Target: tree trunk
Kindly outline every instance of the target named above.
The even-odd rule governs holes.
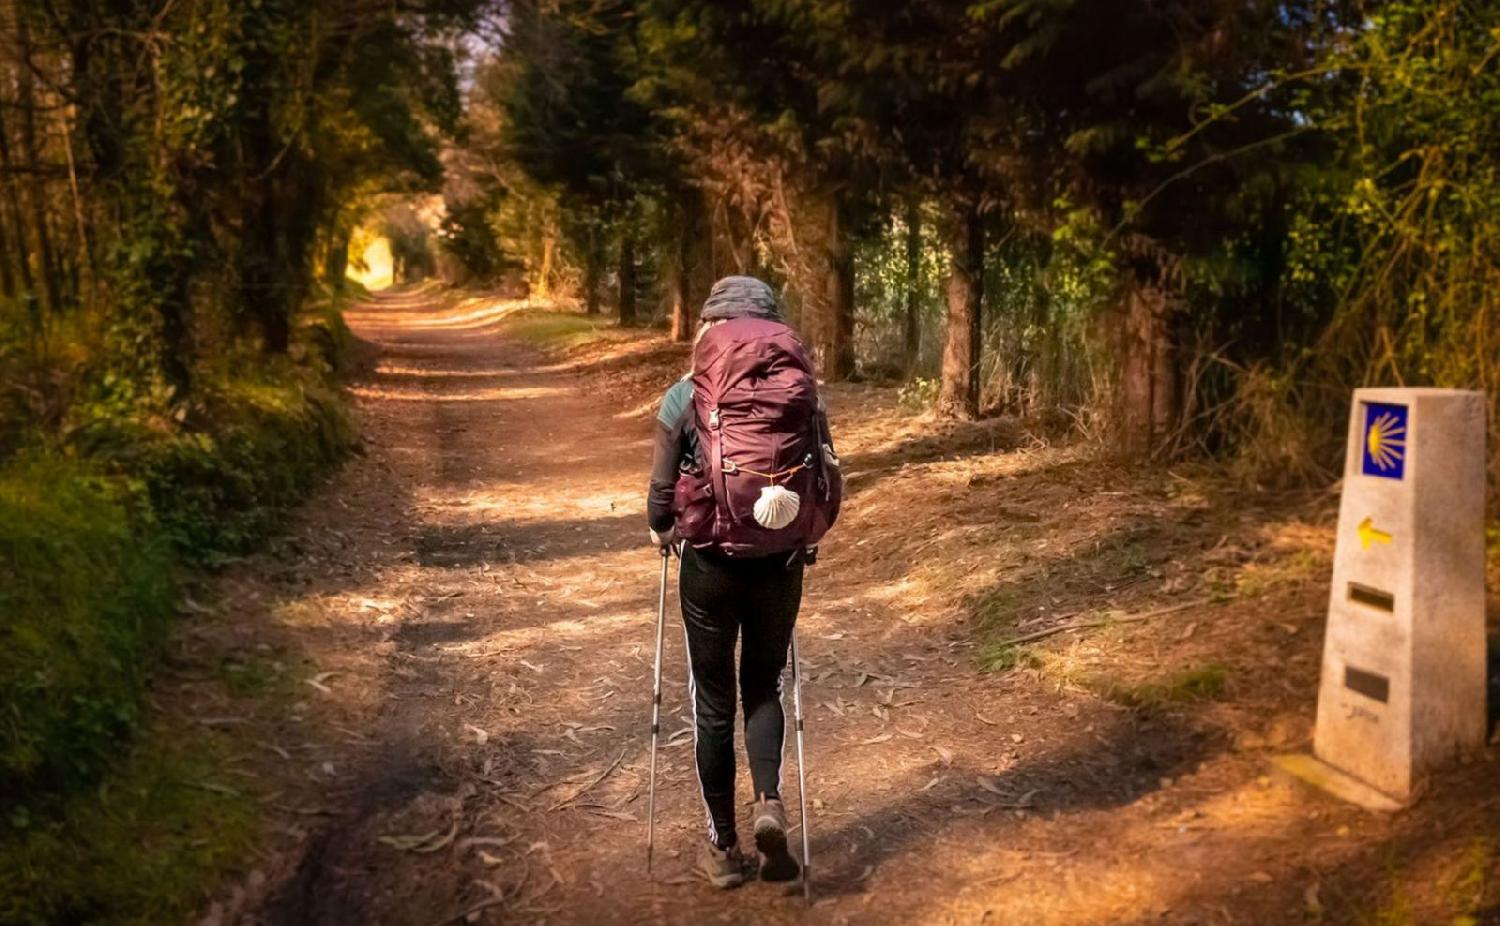
[[[277,224],[279,217],[274,195],[266,178],[249,183],[251,189],[247,198],[247,220],[241,242],[240,281],[242,302],[261,336],[263,350],[272,355],[286,351],[290,341],[290,325],[283,296],[282,269],[277,266]],[[393,254],[393,282],[399,282],[401,271],[398,258]],[[262,162],[252,158],[247,168],[252,171],[259,170]]]
[[[669,274],[671,309],[671,339],[680,343],[692,339],[698,312],[712,284],[712,244],[701,192],[689,189],[678,199],[677,232]]]
[[[634,231],[627,222],[622,234],[619,249],[618,288],[618,306],[619,324],[623,327],[633,327],[637,322],[637,307],[635,245]]]
[[[684,199],[679,199],[676,211],[676,231],[668,263],[667,277],[670,318],[670,339],[675,342],[687,342],[692,336],[694,312],[688,290],[688,261],[689,243],[693,233],[688,227],[689,206]]]
[[[37,250],[38,263],[37,272],[40,276],[47,312],[55,314],[61,310],[59,273],[51,240],[43,183],[38,180],[27,184],[28,202]],[[17,88],[21,118],[21,135],[22,153],[30,167],[39,167],[41,163],[36,141],[35,120],[34,78],[32,71],[29,32],[25,14],[18,10],[15,23],[19,57]]]
[[[667,275],[670,327],[669,338],[675,342],[685,342],[691,338],[693,322],[690,303],[687,291],[687,240],[689,236],[682,220],[682,211],[679,207],[678,223],[668,262]]]
[[[14,243],[11,239],[11,231],[18,228],[10,206],[15,200],[13,180],[9,171],[8,142],[3,114],[0,112],[0,186],[4,195],[0,197],[0,295],[13,299],[17,294],[16,268],[25,262],[25,244],[18,232]]]
[[[721,230],[720,215],[728,209],[721,198],[715,201],[709,216],[708,229],[711,275],[716,280],[729,273],[734,272],[728,257],[725,236]]]
[[[550,298],[552,289],[551,282],[553,271],[557,238],[549,224],[543,231],[542,240],[542,252],[540,265],[533,290],[534,298],[544,300]]]
[[[1178,423],[1180,408],[1177,368],[1177,353],[1173,324],[1177,303],[1171,294],[1153,279],[1131,272],[1124,297],[1121,354],[1121,446],[1132,456],[1148,456],[1158,451],[1174,433]]]
[[[349,251],[353,231],[341,223],[334,232],[325,261],[325,282],[336,291],[341,291],[345,288],[349,259]]]
[[[281,170],[277,160],[279,146],[269,102],[270,92],[265,86],[273,67],[267,52],[257,50],[245,67],[247,110],[240,124],[240,198],[243,204],[238,271],[241,302],[248,318],[261,336],[263,351],[275,354],[285,350],[290,342],[289,323],[285,318],[276,253],[279,220],[273,174]],[[393,284],[399,272],[394,252],[392,258]]]
[[[717,279],[727,275],[742,275],[752,273],[756,258],[754,254],[753,223],[745,219],[746,230],[742,236],[737,227],[736,215],[744,218],[734,206],[722,198],[717,202],[709,223],[708,233],[711,240],[713,276]]]
[[[920,351],[921,242],[921,227],[920,198],[913,196],[908,199],[905,214],[906,236],[905,240],[906,284],[903,342],[903,368],[909,376],[915,369]]]
[[[1056,407],[1063,402],[1058,376],[1056,343],[1058,339],[1057,326],[1052,319],[1052,296],[1050,287],[1043,285],[1037,288],[1037,299],[1033,319],[1034,345],[1031,352],[1032,360],[1029,379],[1030,391],[1037,405]]]
[[[0,298],[13,299],[16,295],[16,284],[11,262],[12,245],[9,239],[10,222],[2,203],[0,205]],[[4,131],[3,125],[0,125],[0,132]]]
[[[24,214],[13,173],[14,162],[11,153],[9,138],[4,122],[0,119],[0,182],[3,186],[5,199],[3,212],[0,217],[14,233],[15,269],[19,276],[21,289],[28,299],[35,299],[35,284],[30,265],[29,248],[24,231],[23,218]]]
[[[984,228],[976,203],[955,203],[955,211],[946,230],[950,267],[947,283],[947,316],[939,395],[936,411],[942,417],[975,418],[979,410],[979,368],[981,356],[981,312],[983,287]]]
[[[848,380],[855,372],[855,359],[853,339],[854,315],[854,274],[853,247],[849,234],[847,208],[838,196],[830,199],[827,209],[827,262],[825,282],[825,313],[818,325],[820,363],[823,375],[830,381]]]
[[[598,289],[601,272],[601,259],[597,242],[597,230],[590,227],[584,258],[584,299],[586,314],[595,315],[599,313]]]

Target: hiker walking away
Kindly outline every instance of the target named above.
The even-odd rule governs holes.
[[[708,821],[708,837],[699,850],[698,867],[715,886],[727,888],[743,883],[745,859],[736,832],[735,793],[736,642],[740,643],[737,690],[744,709],[745,745],[755,797],[751,820],[762,880],[793,881],[801,869],[788,850],[781,778],[785,725],[780,685],[801,600],[804,566],[816,558],[816,545],[837,517],[843,483],[806,347],[783,319],[777,297],[768,285],[752,277],[730,276],[715,283],[702,309],[691,373],[667,389],[659,411],[647,513],[653,543],[680,551],[679,593],[689,657],[697,772]]]

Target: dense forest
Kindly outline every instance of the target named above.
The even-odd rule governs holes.
[[[661,317],[684,339],[710,280],[728,272],[760,274],[779,283],[830,379],[904,380],[914,402],[946,415],[1047,414],[1135,456],[1219,453],[1256,481],[1303,480],[1332,472],[1348,388],[1361,384],[1487,386],[1494,401],[1500,346],[1496,318],[1495,7],[1483,2],[1037,2],[903,3],[525,0],[507,5],[502,41],[478,61],[468,118],[469,143],[451,158],[443,246],[478,278],[506,270],[524,277],[533,296],[573,294],[593,313],[608,298],[626,325]]]
[[[351,235],[373,228],[389,237],[399,266],[473,283],[522,285],[533,298],[574,297],[591,313],[609,304],[625,326],[663,319],[683,339],[709,282],[730,271],[773,279],[817,351],[825,377],[905,381],[912,401],[946,415],[1047,414],[1133,455],[1223,454],[1255,479],[1304,479],[1329,470],[1347,388],[1378,383],[1490,386],[1500,365],[1495,319],[1495,10],[1474,0],[1114,4],[1025,0],[915,4],[541,0],[399,4],[204,3],[73,5],[15,0],[4,9],[0,222],[1,453],[59,438],[74,448],[109,442],[125,421],[188,431],[227,371],[267,368],[294,350],[299,319],[343,285]],[[443,197],[432,236],[405,204],[424,192]]]

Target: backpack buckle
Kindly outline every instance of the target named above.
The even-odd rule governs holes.
[[[719,427],[720,423],[720,412],[717,407],[712,409],[710,413],[709,424],[710,427],[715,428]]]

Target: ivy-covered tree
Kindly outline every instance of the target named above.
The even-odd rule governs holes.
[[[482,0],[446,0],[418,5],[372,5],[364,0],[231,2],[227,0],[93,4],[16,0],[0,9],[5,38],[0,65],[17,90],[0,108],[0,208],[16,234],[0,234],[0,293],[32,307],[37,333],[73,310],[92,312],[102,342],[89,352],[91,390],[127,401],[170,403],[185,399],[221,316],[272,354],[285,353],[296,318],[316,278],[315,259],[340,252],[357,200],[370,193],[434,189],[440,174],[436,139],[453,125],[460,109],[450,40],[473,21]]]

